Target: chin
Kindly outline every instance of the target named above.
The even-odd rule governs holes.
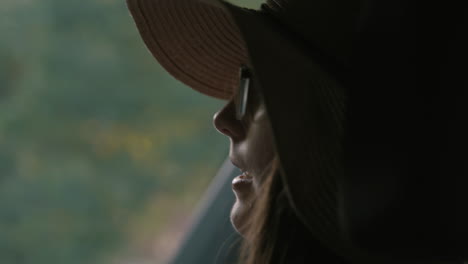
[[[234,228],[240,235],[244,236],[244,234],[248,220],[249,216],[251,215],[250,212],[250,205],[237,200],[234,204],[232,210],[231,209],[230,219],[232,224]]]

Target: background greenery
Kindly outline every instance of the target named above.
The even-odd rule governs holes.
[[[192,209],[227,154],[227,140],[212,128],[212,114],[224,103],[203,96],[182,85],[166,74],[148,53],[138,35],[123,0],[1,0],[0,5],[0,168],[0,263],[10,264],[91,263],[164,263],[177,246],[188,222]],[[242,5],[257,6],[259,1],[236,1]]]

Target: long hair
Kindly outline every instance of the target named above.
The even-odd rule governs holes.
[[[241,249],[241,257],[240,263],[245,264],[256,264],[260,263],[271,264],[296,263],[307,263],[308,260],[325,260],[329,263],[344,263],[344,261],[314,238],[312,234],[299,218],[290,203],[285,185],[280,174],[279,161],[276,157],[272,162],[271,170],[262,183],[256,200],[253,206],[252,215],[249,219],[245,232],[244,239]]]

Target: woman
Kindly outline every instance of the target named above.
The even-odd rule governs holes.
[[[354,29],[361,24],[359,1],[317,0],[270,0],[258,11],[241,8],[220,0],[127,0],[129,8],[145,43],[154,56],[169,73],[192,88],[207,95],[229,101],[215,116],[214,123],[217,129],[231,139],[230,158],[244,173],[232,181],[237,200],[232,210],[231,219],[234,226],[244,236],[243,263],[304,263],[315,262],[332,263],[365,262],[363,255],[351,246],[340,232],[338,220],[336,179],[342,174],[342,142],[345,95],[343,84],[346,84]]]
[[[214,117],[215,127],[231,139],[230,159],[245,173],[235,179],[233,186],[237,199],[232,211],[232,223],[245,238],[243,253],[245,263],[366,263],[370,259],[353,247],[340,230],[339,220],[365,247],[390,259],[394,257],[423,260],[462,260],[467,258],[466,241],[468,215],[459,197],[464,197],[463,188],[466,176],[466,162],[460,161],[460,156],[449,156],[461,141],[451,138],[452,145],[445,145],[445,167],[454,172],[441,176],[437,167],[424,165],[429,161],[440,162],[430,143],[448,132],[439,133],[433,124],[448,125],[447,117],[463,108],[465,101],[459,85],[466,82],[465,71],[452,65],[465,59],[466,9],[453,4],[423,3],[400,0],[389,1],[327,0],[267,0],[258,11],[241,8],[220,0],[126,0],[144,41],[154,56],[173,76],[194,89],[212,97],[229,101]],[[347,172],[341,204],[343,210],[338,210],[337,179],[341,178],[345,167]],[[346,109],[346,165],[343,161],[343,148],[345,105]],[[459,123],[451,120],[454,131],[464,131]],[[443,101],[451,102],[444,107],[439,107]],[[455,100],[449,95],[459,95]]]

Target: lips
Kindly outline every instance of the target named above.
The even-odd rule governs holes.
[[[246,168],[243,163],[242,163],[237,160],[238,159],[232,158],[230,160],[233,165],[241,170],[243,173],[246,172]]]
[[[232,188],[236,193],[238,197],[246,195],[253,191],[253,178],[251,175],[245,168],[241,163],[234,159],[231,159],[231,163],[242,171],[242,174],[235,177],[232,182]]]
[[[238,176],[233,179],[233,185],[236,182],[240,181],[243,182],[251,182],[253,179],[253,177],[248,174],[250,173],[246,172],[243,172],[242,174]]]
[[[234,178],[232,182],[232,187],[234,191],[241,194],[245,194],[248,192],[252,191],[253,183],[253,178],[245,172],[244,173]]]

